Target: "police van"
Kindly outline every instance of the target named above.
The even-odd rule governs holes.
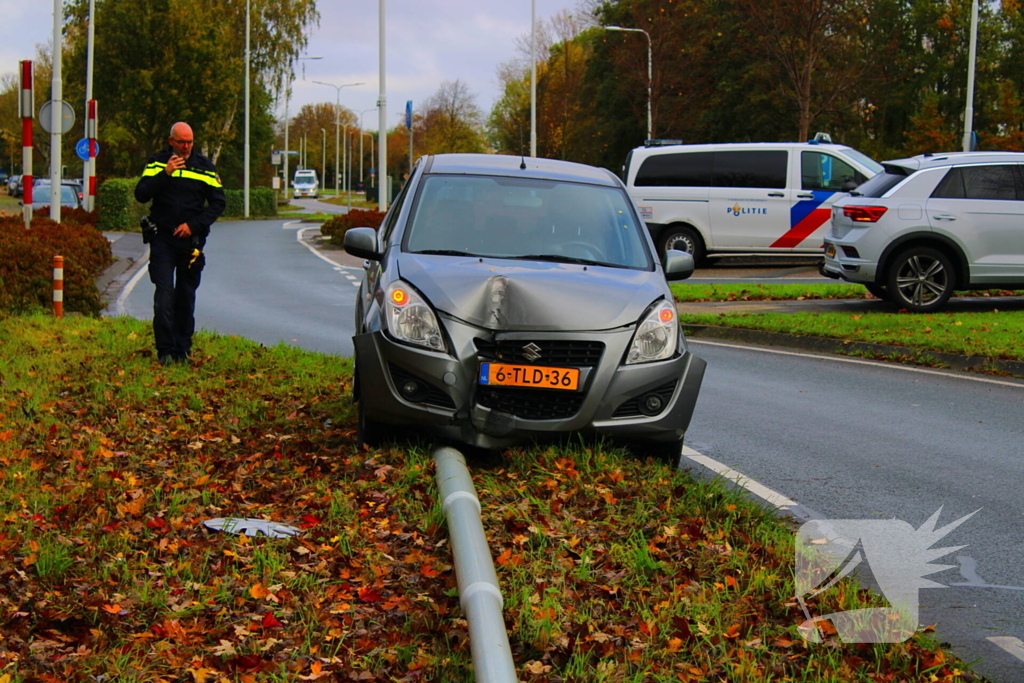
[[[317,198],[319,194],[318,177],[315,170],[307,169],[300,169],[295,172],[293,179],[293,198],[308,197]]]
[[[699,264],[708,254],[819,254],[830,222],[832,203],[883,170],[881,164],[852,148],[831,143],[822,133],[809,143],[743,143],[688,145],[652,141],[628,154],[622,174],[628,190],[661,253],[673,249],[690,252]]]

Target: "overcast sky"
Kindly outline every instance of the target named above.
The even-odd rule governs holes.
[[[466,84],[486,114],[500,95],[496,67],[516,57],[516,39],[530,32],[531,0],[386,0],[386,92],[389,127],[394,125],[409,99],[416,107],[437,90],[443,81],[459,79]],[[320,24],[311,33],[306,54],[324,59],[298,62],[289,113],[294,114],[303,103],[336,101],[336,89],[312,82],[318,80],[339,85],[360,82],[366,85],[342,88],[340,103],[358,113],[375,107],[379,91],[378,3],[365,0],[319,0]],[[16,73],[18,61],[35,58],[36,44],[48,44],[52,38],[52,0],[0,0],[0,73]],[[535,0],[537,20],[545,20],[562,11],[578,12],[579,0]],[[372,111],[363,117],[367,129],[376,129],[376,114]],[[103,93],[96,93],[101,115]],[[102,40],[102,26],[97,25],[97,40]]]

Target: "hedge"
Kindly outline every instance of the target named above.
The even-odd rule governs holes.
[[[139,179],[128,179],[116,178],[107,180],[100,184],[97,190],[96,206],[100,217],[99,230],[121,232],[140,231],[140,218],[149,213],[148,204],[141,204],[134,200],[134,189]],[[277,215],[277,203],[275,191],[268,188],[250,188],[250,215],[254,217],[269,217]],[[244,190],[225,190],[226,200],[226,209],[223,215],[229,217],[241,217],[244,213]]]
[[[324,222],[321,226],[321,233],[329,238],[329,242],[334,245],[343,246],[344,233],[349,229],[356,227],[369,227],[378,229],[386,213],[374,210],[351,209],[348,213],[336,215]]]
[[[98,316],[103,308],[99,291],[96,286],[96,278],[113,263],[110,243],[96,228],[67,220],[59,224],[45,217],[34,217],[27,231],[20,217],[0,217],[0,312],[19,313],[41,308],[48,309],[52,306],[53,281],[52,276],[53,256],[58,255],[64,256],[64,311]]]

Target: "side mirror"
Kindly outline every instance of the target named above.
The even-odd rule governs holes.
[[[687,252],[676,250],[667,250],[663,259],[663,267],[666,279],[671,281],[688,279],[693,273],[695,269],[695,264],[692,255]]]
[[[361,227],[348,229],[344,236],[343,242],[346,252],[354,256],[376,261],[380,260],[382,254],[377,251],[377,236],[376,232],[373,228]]]
[[[858,184],[854,179],[848,179],[843,182],[842,187],[842,191],[846,192],[850,192],[857,188]]]

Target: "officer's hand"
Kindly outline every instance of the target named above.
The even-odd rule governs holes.
[[[193,234],[190,228],[187,223],[182,223],[173,233],[174,237],[184,238],[189,237]]]
[[[174,172],[185,168],[185,160],[176,155],[172,155],[165,166],[165,172],[169,175],[173,175]]]

